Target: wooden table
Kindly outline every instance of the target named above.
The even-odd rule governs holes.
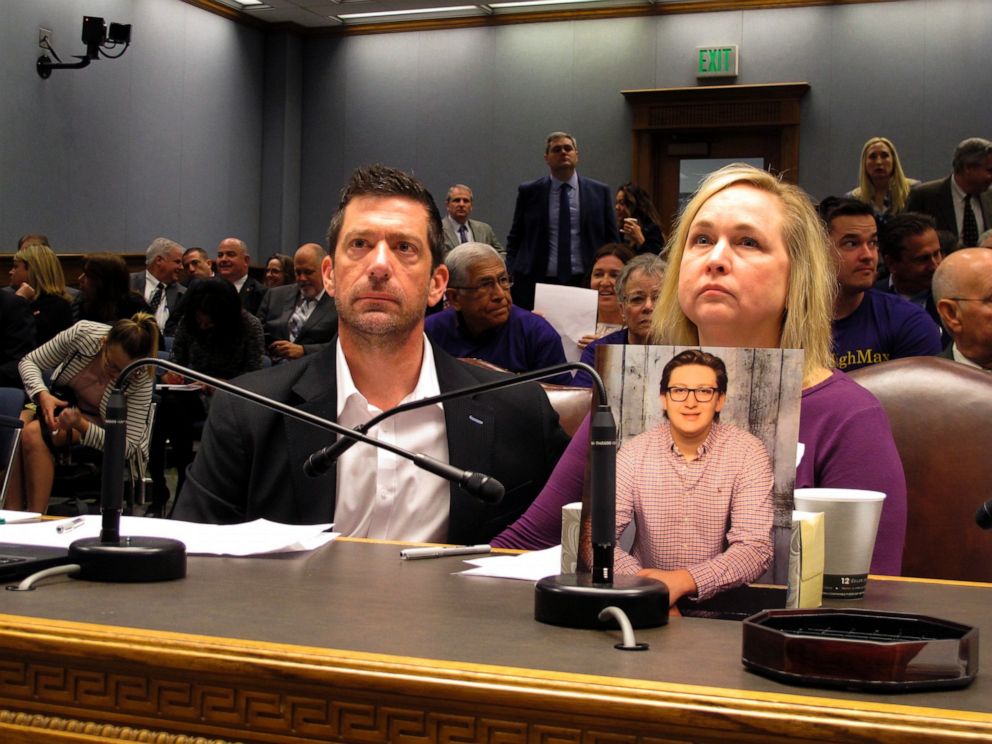
[[[989,651],[981,652],[982,674],[964,690],[883,696],[786,686],[745,671],[741,664],[741,625],[726,621],[674,617],[668,626],[636,633],[652,647],[642,654],[614,650],[619,634],[551,627],[533,621],[533,589],[530,583],[451,575],[464,566],[457,558],[404,562],[393,544],[340,540],[312,553],[263,558],[191,558],[188,578],[167,584],[103,585],[58,578],[29,593],[4,592],[0,613],[0,742],[95,741],[94,736],[157,742],[203,741],[496,742],[751,742],[770,740],[923,742],[992,739],[992,690]],[[932,614],[992,631],[992,586],[899,580],[871,580],[862,607]]]

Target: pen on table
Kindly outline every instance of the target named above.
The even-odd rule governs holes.
[[[486,554],[491,552],[491,546],[487,544],[482,545],[451,547],[435,547],[407,548],[400,551],[401,558],[405,560],[434,558],[463,555],[473,555]]]
[[[66,523],[60,524],[56,527],[56,531],[60,534],[74,530],[83,524],[85,520],[81,517],[77,517]]]

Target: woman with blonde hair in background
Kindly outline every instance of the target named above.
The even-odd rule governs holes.
[[[876,136],[868,140],[863,147],[860,160],[859,185],[845,195],[873,206],[877,218],[880,222],[904,210],[910,189],[914,185],[919,184],[918,180],[907,178],[904,173],[894,144],[885,137]]]
[[[887,493],[871,568],[873,573],[899,575],[906,527],[906,490],[904,474],[885,413],[876,399],[844,374],[832,369],[831,324],[836,283],[829,240],[808,196],[802,190],[752,166],[733,164],[708,175],[683,211],[669,244],[668,265],[653,316],[652,343],[710,347],[799,348],[805,350],[799,438],[805,452],[797,469],[795,487],[830,487],[875,490]],[[494,546],[535,548],[558,544],[561,505],[580,499],[589,442],[588,418],[577,432],[541,494],[524,516],[491,542]]]
[[[103,450],[105,433],[103,424],[112,387],[123,368],[136,359],[157,356],[159,333],[155,316],[140,312],[132,318],[122,319],[110,325],[89,321],[80,321],[22,359],[19,368],[26,392],[36,406],[36,412],[25,410],[21,417],[25,422],[19,455],[12,466],[6,505],[9,509],[46,512],[55,474],[54,453],[77,443],[98,450]],[[127,412],[125,457],[132,461],[141,456],[141,445],[146,429],[154,382],[154,368],[131,374],[123,389]],[[44,370],[53,370],[50,386],[44,382]]]
[[[39,347],[72,324],[71,296],[66,291],[64,273],[57,257],[48,245],[40,242],[30,242],[21,247],[13,256],[13,265],[10,271],[11,288],[28,302],[36,323],[36,342]]]

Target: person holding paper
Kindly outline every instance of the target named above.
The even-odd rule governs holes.
[[[713,354],[688,349],[672,358],[663,370],[661,381],[661,403],[666,421],[624,443],[617,458],[616,523],[618,539],[633,519],[637,528],[630,554],[617,547],[614,570],[619,574],[637,574],[666,583],[672,605],[684,596],[706,599],[718,592],[756,580],[772,562],[773,474],[770,458],[761,441],[745,430],[717,422],[726,400],[728,380],[724,362]]]

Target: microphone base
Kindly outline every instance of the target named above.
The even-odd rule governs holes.
[[[121,583],[154,582],[175,580],[186,577],[186,547],[181,541],[165,538],[133,536],[121,536],[117,543],[104,543],[99,537],[78,539],[69,546],[68,562],[79,564],[82,570],[73,577],[82,580]]]
[[[634,628],[656,627],[668,624],[669,606],[669,592],[665,583],[637,576],[616,576],[611,584],[594,584],[589,573],[545,577],[537,582],[535,589],[535,619],[545,623],[573,628],[612,629],[619,627],[612,617],[602,622],[598,614],[606,607],[615,606],[624,611]]]

